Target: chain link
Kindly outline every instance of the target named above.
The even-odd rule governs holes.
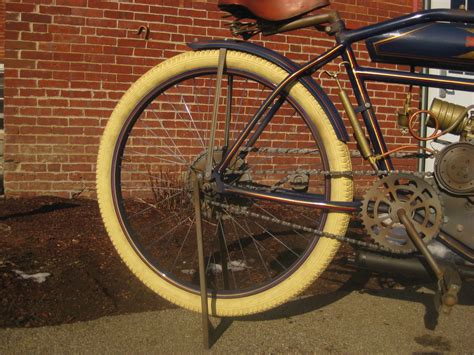
[[[391,174],[411,174],[421,178],[434,176],[432,172],[416,172],[405,170],[380,170],[376,171],[370,170],[363,170],[341,171],[327,171],[318,169],[314,169],[278,170],[251,170],[253,169],[235,170],[229,169],[225,172],[231,174],[236,174],[251,173],[257,175],[280,174],[292,175],[296,174],[309,175],[325,176],[330,177],[343,177],[366,176],[385,176]]]
[[[273,223],[319,236],[347,243],[373,251],[380,252],[402,256],[410,254],[412,251],[396,251],[381,245],[362,241],[357,239],[325,232],[309,227],[297,224],[249,211],[245,208],[233,205],[226,204],[206,199],[207,203],[215,207],[226,209],[230,213],[241,216],[250,217]],[[255,170],[249,169],[237,170],[227,169],[226,173],[237,174],[251,173],[256,175],[283,174],[288,176],[281,180],[276,184],[280,186],[289,180],[291,176],[296,174],[307,175],[313,175],[337,178],[338,177],[371,176],[386,176],[392,174],[410,174],[422,178],[433,177],[433,172],[417,172],[402,170],[378,170],[380,171],[368,170],[338,171],[327,171],[319,169],[274,170]],[[320,155],[320,151],[316,149],[284,148],[251,147],[242,149],[243,152],[281,154],[289,154]],[[400,152],[391,154],[392,158],[410,159],[417,158],[433,158],[434,154],[418,153],[405,153]],[[354,150],[351,154],[351,158],[358,158],[362,155]],[[250,189],[250,186],[245,187]]]
[[[303,148],[282,148],[260,147],[248,147],[240,150],[243,152],[261,153],[282,154],[299,154],[310,155],[308,154],[320,155],[320,150],[312,148],[313,149]],[[406,153],[402,152],[396,152],[389,155],[393,158],[404,158],[408,159],[413,158],[434,158],[433,154],[410,152]],[[351,151],[350,156],[354,158],[363,157],[359,151]]]
[[[211,199],[206,199],[207,203],[215,207],[223,208],[229,213],[241,216],[256,218],[265,221],[281,225],[292,229],[314,234],[320,237],[324,237],[358,246],[372,251],[381,252],[398,255],[407,255],[412,252],[400,251],[395,251],[386,247],[372,243],[365,242],[360,240],[325,232],[313,228],[282,220],[275,217],[271,217],[260,214],[254,212],[250,212],[244,208],[238,206],[225,204],[210,200]]]
[[[413,174],[418,177],[424,178],[425,177],[433,177],[433,172],[417,172],[402,170],[395,170],[391,171],[383,170],[376,171],[372,170],[331,171],[326,171],[319,169],[307,169],[285,170],[272,169],[264,170],[242,169],[227,169],[226,172],[230,174],[243,174],[249,172],[256,175],[281,174],[290,175],[300,174],[303,175],[312,175],[332,177],[343,177],[366,176],[385,176],[389,174]],[[308,155],[312,154],[316,155],[320,155],[320,151],[316,149],[286,148],[274,148],[264,147],[260,148],[254,147],[251,147],[242,149],[243,152],[253,152],[273,154],[299,154]],[[404,159],[421,158],[432,158],[433,154],[419,153],[399,153],[390,154],[392,157]],[[357,151],[351,152],[351,157],[361,157],[361,154]]]

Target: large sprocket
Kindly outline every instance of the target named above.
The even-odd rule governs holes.
[[[392,174],[384,177],[377,181],[367,192],[363,200],[361,216],[364,225],[369,235],[378,244],[395,251],[411,252],[416,250],[397,214],[398,209],[404,208],[408,216],[412,217],[415,228],[425,243],[429,242],[438,234],[443,218],[442,205],[437,192],[428,182],[414,175],[404,174]]]

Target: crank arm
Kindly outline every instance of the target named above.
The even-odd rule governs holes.
[[[416,247],[425,258],[431,270],[435,275],[438,281],[438,289],[435,298],[435,305],[439,313],[449,314],[454,306],[458,303],[458,294],[461,288],[462,283],[458,272],[454,268],[447,266],[449,267],[442,268],[434,258],[432,254],[429,250],[426,245],[420,237],[411,220],[407,215],[405,210],[402,208],[396,211],[400,221],[405,227],[408,235]]]

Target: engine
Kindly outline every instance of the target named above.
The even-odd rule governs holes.
[[[465,246],[474,251],[474,148],[473,115],[469,113],[471,107],[467,108],[435,99],[429,113],[434,119],[429,121],[428,125],[450,133],[460,136],[460,141],[448,145],[435,156],[434,174],[436,183],[440,191],[440,198],[443,204],[444,216],[444,222],[441,228],[443,232],[461,243],[461,247]]]
[[[440,188],[451,194],[464,197],[474,195],[474,144],[467,142],[458,142],[449,145],[438,154],[435,159],[435,174],[436,180]]]
[[[422,141],[437,141],[445,146],[442,150],[436,151],[430,148],[423,148],[434,157],[434,168],[433,177],[426,175],[420,177],[415,174],[389,174],[377,180],[372,187],[367,190],[361,205],[361,218],[368,235],[378,244],[390,250],[408,252],[416,250],[398,213],[402,207],[406,215],[412,216],[412,226],[421,237],[426,244],[436,240],[462,256],[466,261],[474,263],[474,145],[473,118],[474,106],[465,107],[435,99],[430,110],[422,110],[410,113],[411,94],[409,92],[403,111],[399,113],[399,126],[410,133],[416,139]],[[434,133],[427,137],[420,136],[416,131],[416,122],[421,113],[427,113],[429,118],[425,124],[434,128]],[[448,133],[459,136],[459,141],[452,143],[441,138]]]

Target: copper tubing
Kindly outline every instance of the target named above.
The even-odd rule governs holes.
[[[421,147],[414,145],[405,145],[407,146],[402,146],[394,149],[382,154],[379,155],[375,158],[379,159],[383,158],[392,154],[399,151],[411,149],[412,148],[417,150],[421,149],[430,153],[434,153],[435,152],[431,149],[425,147]]]
[[[442,130],[441,132],[439,129],[439,122],[430,110],[419,110],[411,115],[409,119],[409,121],[408,128],[411,135],[416,139],[420,141],[428,141],[436,139],[445,134]],[[423,113],[424,113],[428,114],[431,119],[435,122],[435,126],[434,128],[435,130],[433,134],[427,137],[422,137],[418,135],[415,131],[414,127],[416,120],[417,117]]]
[[[410,116],[408,128],[411,135],[416,139],[422,141],[428,141],[433,140],[451,132],[459,125],[469,112],[470,110],[474,109],[474,105],[472,105],[467,107],[449,127],[442,131],[440,129],[440,124],[436,116],[432,111],[426,110],[420,110],[416,112]],[[427,137],[422,137],[417,135],[414,129],[414,124],[417,116],[422,113],[427,113],[431,119],[435,122],[435,130],[433,134]]]

